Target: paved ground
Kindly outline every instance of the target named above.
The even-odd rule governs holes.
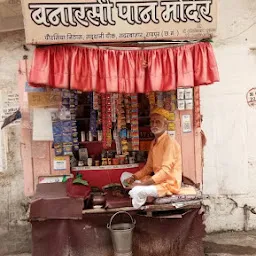
[[[256,230],[244,233],[246,232],[235,232],[223,233],[219,233],[208,235],[205,239],[205,250],[206,256],[256,256]],[[4,255],[7,256],[31,256],[31,254],[19,254],[17,255]]]
[[[7,256],[31,256],[31,254],[26,253],[24,254],[14,254],[16,255],[12,254],[6,255]]]
[[[239,255],[248,256],[256,256],[256,231],[252,231],[248,232],[238,232],[222,233],[212,234],[207,236],[205,240],[205,249],[206,255],[211,256],[241,256]]]

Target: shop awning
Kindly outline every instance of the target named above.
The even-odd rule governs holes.
[[[102,93],[108,92],[143,93],[151,91],[167,91],[176,89],[182,87],[192,87],[202,85],[208,85],[219,81],[219,75],[215,57],[211,44],[206,42],[201,42],[196,44],[192,44],[175,47],[152,49],[139,49],[134,50],[122,48],[123,49],[112,49],[94,48],[74,46],[53,46],[36,48],[35,51],[29,78],[29,83],[34,86],[47,86],[57,88],[73,89],[83,91],[96,91]]]

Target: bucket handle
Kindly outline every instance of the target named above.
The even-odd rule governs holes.
[[[131,220],[132,224],[134,224],[135,226],[136,222],[128,212],[124,211],[118,211],[120,212],[116,212],[112,217],[111,216],[110,223],[107,224],[107,228],[110,229],[111,229],[113,219],[118,215],[121,214],[125,214],[129,216]]]

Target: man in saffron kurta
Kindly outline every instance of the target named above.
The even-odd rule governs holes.
[[[149,153],[146,165],[138,172],[134,175],[136,180],[142,180],[143,185],[143,181],[147,182],[147,180],[151,178],[157,188],[157,191],[160,198],[167,195],[178,194],[181,186],[182,175],[181,160],[181,156],[180,147],[176,140],[175,140],[165,131],[159,138],[152,143]],[[151,177],[149,175],[153,172],[155,174]]]
[[[155,140],[152,142],[146,165],[139,171],[125,181],[130,184],[132,189],[129,194],[135,201],[140,197],[146,196],[162,197],[167,195],[178,194],[180,190],[182,179],[182,164],[180,147],[176,140],[171,137],[167,132],[167,126],[170,119],[170,112],[162,108],[156,108],[151,113],[151,131],[155,136]],[[138,203],[136,208],[139,208]]]

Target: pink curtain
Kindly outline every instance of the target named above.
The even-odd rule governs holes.
[[[108,92],[143,93],[151,91],[167,91],[182,87],[190,87],[202,85],[207,85],[219,81],[219,75],[213,49],[210,43],[203,42],[199,43],[176,47],[153,49],[133,50],[123,49],[121,50],[88,48],[75,46],[53,46],[38,48],[35,51],[29,78],[29,83],[34,86],[47,86],[57,88],[68,88],[83,91],[96,91],[102,93]]]

